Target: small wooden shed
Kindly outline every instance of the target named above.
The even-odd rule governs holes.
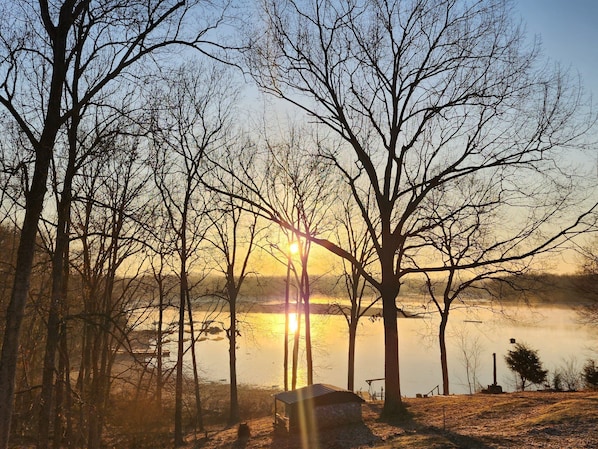
[[[308,431],[323,428],[362,422],[361,404],[365,401],[353,392],[329,384],[314,384],[296,390],[279,393],[275,395],[275,425],[280,428],[284,426],[289,432]]]

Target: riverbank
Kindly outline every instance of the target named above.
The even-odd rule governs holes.
[[[395,423],[381,422],[379,418],[382,402],[364,403],[362,412],[364,420],[362,425],[342,427],[319,434],[319,449],[362,449],[374,447],[383,449],[404,448],[479,448],[483,449],[522,448],[598,448],[598,392],[551,393],[547,392],[525,392],[496,395],[462,395],[445,397],[439,396],[417,399],[405,399],[407,414],[403,419]],[[222,449],[226,448],[251,449],[265,448],[288,449],[302,448],[299,437],[281,436],[273,432],[272,417],[265,417],[248,421],[251,437],[246,440],[237,440],[237,428],[211,428],[198,440],[189,443],[186,448]]]

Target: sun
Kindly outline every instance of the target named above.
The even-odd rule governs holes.
[[[296,242],[291,242],[289,246],[289,250],[291,255],[297,254],[299,251],[299,244]]]
[[[298,323],[297,314],[295,313],[289,313],[289,323],[288,321],[289,329],[289,333],[290,333],[294,334],[298,329]]]

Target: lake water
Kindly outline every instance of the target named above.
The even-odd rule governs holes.
[[[596,357],[598,330],[579,324],[576,312],[570,309],[539,307],[534,309],[510,307],[500,310],[478,307],[454,310],[451,314],[447,333],[450,387],[452,394],[469,393],[470,389],[463,353],[468,354],[469,358],[477,368],[470,371],[470,380],[475,373],[477,383],[485,387],[493,382],[492,354],[497,353],[497,381],[507,391],[515,390],[515,379],[504,363],[504,357],[512,346],[511,339],[537,350],[545,368],[551,373],[568,362],[575,364],[580,371],[587,358]],[[238,340],[238,383],[270,387],[283,385],[283,356],[284,316],[280,314],[250,313],[242,316],[241,336]],[[438,316],[424,314],[424,318],[401,318],[398,323],[399,331],[401,390],[403,396],[412,397],[419,393],[426,394],[442,383],[437,335]],[[314,372],[314,381],[346,387],[347,369],[347,325],[343,316],[312,315],[312,329]],[[381,378],[384,374],[383,324],[381,320],[373,321],[363,317],[359,326],[356,351],[355,390],[368,391],[367,379]],[[228,342],[222,333],[197,343],[196,349],[200,363],[201,376],[206,380],[228,383]],[[305,348],[302,340],[300,349],[299,387],[305,384]],[[384,382],[373,382],[371,388],[378,394]],[[176,354],[176,343],[172,342],[169,347],[173,359]],[[417,311],[417,305],[407,306],[406,310]],[[197,319],[202,319],[202,313],[197,313]]]

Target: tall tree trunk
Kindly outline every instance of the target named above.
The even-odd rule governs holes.
[[[194,380],[194,391],[196,407],[195,420],[195,425],[197,430],[202,431],[204,430],[201,401],[200,390],[200,384],[198,370],[198,363],[195,346],[196,340],[194,328],[194,320],[192,310],[189,292],[187,289],[186,298],[188,312],[190,331],[190,340],[191,344],[190,348],[192,356],[192,360]]]
[[[103,295],[100,325],[98,331],[100,335],[98,340],[99,344],[97,348],[99,357],[99,366],[96,365],[92,382],[92,399],[87,449],[100,449],[102,442],[103,427],[106,414],[110,389],[112,362],[112,353],[113,349],[112,340],[115,332],[113,309],[113,295],[117,264],[118,238],[122,223],[120,220],[113,225],[110,249],[110,259]]]
[[[72,196],[72,184],[75,173],[76,139],[73,133],[69,131],[69,157],[58,208],[58,216],[56,234],[56,242],[52,259],[52,281],[51,300],[47,325],[47,332],[42,381],[41,402],[38,442],[38,449],[47,449],[48,445],[54,387],[54,374],[56,370],[56,355],[60,338],[60,328],[61,314],[66,296],[65,260],[68,260],[70,215]],[[73,121],[72,128],[77,129],[76,121]]]
[[[237,381],[236,358],[236,339],[237,335],[236,310],[236,298],[230,298],[230,324],[228,333],[229,335],[229,362],[230,384],[230,401],[229,424],[234,424],[238,423],[240,419],[239,412],[238,392]]]
[[[43,150],[38,152],[35,164],[35,169],[30,190],[26,196],[26,203],[25,214],[17,255],[14,280],[9,304],[7,309],[5,328],[0,359],[0,449],[6,449],[8,446],[14,398],[14,392],[21,326],[30,285],[31,271],[35,252],[38,222],[41,214],[46,188],[47,177],[53,140]]]
[[[41,399],[39,420],[38,441],[37,445],[38,449],[47,449],[49,440],[49,431],[51,424],[51,413],[53,408],[54,378],[54,373],[56,369],[56,353],[59,342],[59,334],[60,320],[58,308],[61,301],[60,295],[55,295],[53,286],[51,302],[47,324],[47,332],[42,381]],[[53,276],[53,285],[62,282],[62,274],[57,277]]]
[[[71,443],[70,438],[71,393],[70,376],[70,363],[68,349],[68,342],[67,335],[68,329],[66,321],[62,319],[60,324],[59,345],[59,376],[56,394],[56,402],[54,422],[54,430],[53,449],[60,449],[65,436],[70,448]],[[62,304],[61,316],[64,317],[68,316],[68,304],[67,297],[68,293],[70,260],[69,255],[69,238],[67,242],[63,264],[62,296],[64,300]]]
[[[105,315],[99,331],[101,333],[99,349],[100,363],[96,368],[92,380],[91,407],[90,407],[87,449],[100,449],[102,444],[102,439],[103,427],[108,400],[111,370],[111,346],[110,342],[112,334],[112,326],[110,322],[109,307],[104,307],[104,311]]]
[[[162,399],[163,377],[163,338],[164,340],[163,332],[164,300],[165,298],[163,282],[161,275],[158,283],[159,293],[159,311],[157,335],[157,373],[156,396],[157,405],[161,411],[162,409]]]
[[[301,309],[299,299],[297,299],[296,308],[297,326],[294,333],[293,349],[292,360],[292,376],[291,389],[294,390],[297,388],[298,366],[298,359],[300,338],[301,320]]]
[[[310,300],[310,284],[307,269],[307,261],[304,262],[302,273],[302,286],[305,320],[305,336],[306,354],[307,376],[307,385],[313,385],[313,355],[311,337]]]
[[[187,280],[186,273],[186,262],[182,255],[180,267],[181,272],[180,274],[179,309],[178,332],[177,361],[175,387],[175,406],[174,443],[175,447],[184,445],[182,419],[183,383],[183,367],[184,345],[184,331],[186,303]]]
[[[0,358],[0,449],[6,449],[8,446],[14,398],[15,380],[21,327],[29,289],[39,219],[43,208],[49,165],[51,160],[57,134],[61,125],[62,94],[67,70],[66,57],[66,48],[68,32],[76,17],[68,10],[69,4],[64,6],[57,26],[48,27],[47,32],[51,37],[53,58],[52,63],[52,73],[43,130],[35,148],[35,164],[30,189],[26,194],[25,207],[25,215],[18,248],[13,287],[6,315],[6,323]]]
[[[289,315],[290,279],[291,259],[290,261],[290,254],[287,261],[286,283],[285,288],[285,301],[284,308],[285,318],[284,341],[284,358],[283,362],[284,380],[284,391],[288,391],[288,387],[289,343]]]
[[[398,245],[397,237],[390,233],[390,228],[392,209],[388,204],[380,204],[380,219],[382,226],[382,247],[380,253],[380,269],[382,276],[382,281],[379,289],[382,300],[382,318],[384,325],[384,382],[385,394],[382,415],[386,417],[396,416],[404,411],[401,399],[401,383],[399,367],[399,333],[397,319],[397,298],[400,288],[400,281],[395,275],[395,252]]]
[[[60,449],[62,443],[64,424],[63,426],[64,407],[66,367],[65,360],[59,349],[59,359],[55,390],[55,398],[53,436],[52,445],[53,449]],[[62,333],[64,328],[61,324],[60,337],[60,345],[62,341]]]
[[[403,406],[401,398],[400,385],[399,356],[399,343],[396,300],[401,285],[394,275],[395,261],[394,243],[387,228],[390,223],[390,212],[384,214],[381,220],[383,224],[383,244],[382,253],[380,258],[382,279],[380,293],[382,298],[385,353],[385,399],[382,414],[386,416],[392,416],[403,412]]]
[[[448,363],[447,359],[446,336],[446,329],[448,321],[448,310],[441,314],[441,321],[439,327],[439,340],[440,354],[442,375],[443,385],[443,395],[448,396],[449,394],[449,384]]]
[[[68,351],[68,340],[67,336],[68,328],[64,320],[61,324],[59,358],[59,363],[60,383],[57,387],[53,448],[58,449],[62,448],[63,440],[66,440],[67,447],[71,448],[73,444],[72,437],[72,399],[70,379],[70,363]]]
[[[355,365],[355,354],[356,344],[357,326],[358,322],[356,318],[356,314],[353,313],[354,306],[352,306],[351,320],[349,324],[349,331],[348,354],[348,368],[347,389],[354,392]]]
[[[403,410],[400,389],[399,358],[398,332],[396,302],[396,295],[394,291],[388,292],[384,291],[382,294],[385,354],[385,398],[383,410],[383,415],[388,416],[395,415]]]

